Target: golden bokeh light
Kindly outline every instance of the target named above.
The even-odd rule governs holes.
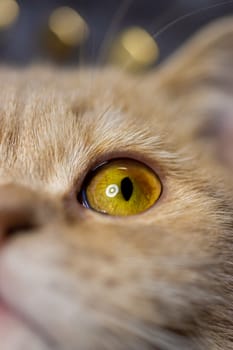
[[[16,20],[18,17],[20,11],[19,6],[15,0],[0,0],[0,30],[7,28],[13,24]]]
[[[136,71],[145,70],[156,62],[159,56],[159,49],[157,44],[154,39],[147,31],[142,28],[138,27],[131,27],[121,33],[118,37],[114,42],[110,51],[110,62],[111,62],[131,71]]]
[[[54,10],[49,19],[49,28],[52,33],[64,44],[68,46],[74,47],[79,45],[83,43],[87,39],[89,32],[88,26],[85,20],[80,16],[78,12],[71,8],[67,7],[61,7]]]

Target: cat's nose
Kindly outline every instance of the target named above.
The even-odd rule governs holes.
[[[50,215],[53,215],[54,208],[49,201],[42,198],[37,194],[33,191],[25,187],[12,184],[0,186],[0,240],[1,244],[9,238],[13,236],[22,232],[32,232],[34,228],[39,228],[45,224],[49,219]]]

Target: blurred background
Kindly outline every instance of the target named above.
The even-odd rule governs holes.
[[[226,15],[233,14],[233,1],[212,0],[68,0],[0,0],[0,59],[1,63],[24,65],[37,61],[50,61],[63,65],[74,65],[86,63],[104,64],[108,62],[123,66],[133,71],[144,70],[158,63],[169,55],[200,27],[214,19]]]

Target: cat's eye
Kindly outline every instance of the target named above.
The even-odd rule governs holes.
[[[146,165],[138,161],[130,159],[118,159],[107,162],[98,167],[88,175],[81,190],[79,197],[80,202],[86,207],[102,213],[117,216],[124,216],[135,215],[148,209],[153,206],[160,196],[162,191],[162,185],[158,176]]]

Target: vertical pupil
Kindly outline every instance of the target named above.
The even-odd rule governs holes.
[[[125,200],[127,201],[131,198],[133,191],[133,186],[132,182],[129,177],[125,177],[121,182],[121,192]]]

